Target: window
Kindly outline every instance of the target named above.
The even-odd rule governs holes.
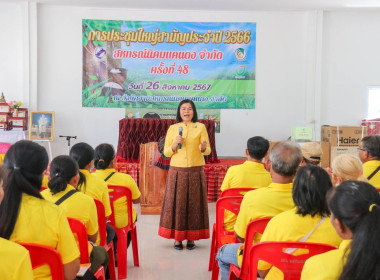
[[[367,119],[369,119],[380,118],[380,86],[371,86],[369,87],[368,88],[368,104]]]

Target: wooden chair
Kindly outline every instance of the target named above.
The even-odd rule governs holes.
[[[67,217],[72,232],[77,235],[77,240],[79,244],[80,258],[80,263],[83,264],[89,264],[90,262],[89,254],[88,249],[88,240],[86,228],[84,224],[84,223],[79,220],[73,218]],[[104,270],[103,266],[102,266],[96,271],[91,271],[95,274],[93,275],[98,275],[97,279],[105,279]]]
[[[136,225],[133,221],[132,208],[132,192],[128,187],[112,185],[108,185],[110,201],[112,212],[110,219],[111,224],[115,229],[118,237],[117,248],[118,274],[119,279],[127,278],[127,235],[130,230],[131,232],[131,241],[132,245],[133,253],[134,266],[139,266],[138,245],[137,240],[137,236]],[[122,228],[117,228],[115,223],[115,219],[114,212],[115,214],[114,205],[115,201],[124,197],[127,201],[128,221],[128,225]]]
[[[107,244],[107,240],[106,221],[104,205],[98,200],[94,199],[96,206],[97,210],[98,222],[99,230],[100,246],[104,247],[106,250],[109,256],[109,263],[108,267],[110,279],[112,280],[116,280],[116,272],[114,254],[114,250],[113,241]]]
[[[33,270],[43,265],[48,265],[50,269],[51,273],[52,280],[64,280],[64,271],[61,256],[57,251],[50,247],[42,245],[37,244],[23,243],[18,243],[25,247],[29,252]]]
[[[243,196],[249,191],[257,189],[255,188],[230,188],[225,190],[221,193],[221,197],[232,196]]]
[[[222,245],[232,243],[236,243],[240,242],[236,238],[233,232],[229,232],[224,230],[224,211],[228,210],[237,215],[240,209],[240,205],[243,198],[243,196],[233,196],[231,197],[223,197],[219,199],[216,204],[216,222],[213,227],[209,264],[209,270],[212,270],[212,280],[217,280],[218,278],[219,270],[218,263],[215,258],[218,250]]]
[[[262,260],[271,264],[281,270],[284,274],[284,280],[299,280],[300,278],[303,266],[306,260],[312,256],[336,249],[336,247],[331,245],[326,244],[302,242],[263,242],[252,245],[250,252],[249,273],[250,277],[247,279],[256,280],[257,278],[257,269],[258,261]],[[283,251],[289,248],[307,249],[308,253],[300,255],[292,255]]]
[[[229,279],[234,280],[238,278],[242,280],[249,278],[249,265],[250,249],[254,241],[254,238],[257,233],[262,234],[271,218],[270,216],[266,218],[262,218],[256,219],[252,221],[247,225],[246,234],[244,245],[243,257],[242,262],[241,269],[231,263],[230,270]]]

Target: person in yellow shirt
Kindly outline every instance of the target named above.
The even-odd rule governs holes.
[[[359,157],[363,164],[363,175],[370,181],[368,182],[378,189],[380,189],[380,135],[370,135],[372,136],[367,136],[363,138],[359,146]]]
[[[62,155],[54,158],[50,166],[50,180],[48,184],[49,189],[42,191],[41,194],[46,200],[54,203],[63,209],[68,217],[82,221],[86,227],[88,239],[93,245],[89,245],[91,268],[92,272],[95,272],[102,264],[105,270],[107,269],[109,257],[106,251],[103,247],[95,245],[98,234],[98,225],[96,205],[92,198],[76,190],[79,180],[79,171],[77,162],[68,156]]]
[[[106,183],[102,180],[96,177],[92,174],[90,172],[93,167],[94,161],[94,150],[91,146],[86,143],[81,142],[74,145],[70,150],[70,157],[74,159],[78,163],[79,169],[79,176],[80,176],[77,189],[82,192],[101,202],[105,209],[105,213],[106,219],[112,213],[110,203],[108,188]],[[114,246],[116,249],[117,238],[115,230],[111,225],[107,224],[106,226],[107,232],[107,243],[114,241]]]
[[[295,204],[295,208],[284,212],[277,215],[270,220],[262,236],[260,242],[271,241],[296,241],[320,243],[329,244],[338,247],[342,240],[338,235],[330,222],[329,217],[330,213],[325,198],[328,191],[333,187],[328,173],[320,167],[309,164],[302,167],[297,171],[293,185],[293,200]],[[258,267],[259,275],[267,280],[279,280],[283,279],[283,273],[275,267],[268,263],[260,261]],[[298,254],[299,250],[293,254]]]
[[[367,182],[369,181],[362,175],[363,169],[361,162],[358,158],[350,154],[343,154],[336,157],[333,161],[331,165],[331,174],[333,186],[336,187],[344,181],[349,180],[357,180]]]
[[[270,173],[266,171],[262,162],[268,151],[269,147],[269,141],[261,136],[256,136],[248,139],[247,144],[247,148],[245,151],[247,159],[243,164],[231,166],[228,170],[221,186],[222,191],[232,188],[257,188],[266,187],[273,182]],[[236,215],[229,211],[225,211],[224,220],[224,228],[228,231],[232,231],[236,220]]]
[[[63,263],[65,279],[74,279],[79,269],[79,251],[65,214],[61,208],[43,199],[40,193],[41,184],[44,170],[46,170],[48,163],[48,156],[46,150],[38,144],[30,141],[22,140],[12,145],[5,156],[4,163],[8,173],[4,188],[5,192],[4,199],[0,206],[0,237],[16,242],[34,243],[48,246],[56,250],[60,253]],[[34,279],[45,280],[51,279],[51,275],[49,269],[45,266],[33,270]]]
[[[186,99],[181,101],[177,109],[177,123],[170,126],[167,132],[165,140],[164,155],[171,158],[159,226],[159,236],[169,239],[174,239],[174,249],[179,250],[183,250],[182,240],[187,240],[186,248],[189,250],[195,249],[195,240],[204,239],[209,238],[209,225],[207,195],[207,186],[203,167],[205,163],[204,156],[211,153],[208,134],[204,124],[198,122],[198,117],[195,105],[191,100]]]
[[[2,256],[0,264],[0,271],[1,279],[6,280],[16,280],[20,279],[31,280],[33,279],[33,274],[31,262],[28,250],[22,246],[15,243],[2,238],[0,238],[0,256]],[[0,164],[0,205],[4,196],[3,183],[6,177],[4,167]]]
[[[331,190],[327,196],[328,204],[331,214],[331,221],[338,235],[344,240],[338,249],[314,256],[306,261],[302,271],[301,280],[339,280],[374,279],[380,279],[380,242],[379,238],[380,232],[380,197],[378,191],[369,184],[365,182],[357,181],[345,181],[337,187]]]
[[[240,267],[241,261],[241,257],[240,253],[242,249],[245,237],[247,225],[253,220],[258,218],[271,217],[288,210],[294,208],[294,203],[292,198],[293,178],[302,159],[302,153],[297,143],[286,141],[277,143],[271,150],[270,155],[271,166],[269,171],[274,182],[267,187],[251,191],[246,193],[242,201],[239,213],[234,227],[235,235],[241,243],[231,244],[224,245],[220,248],[216,257],[218,261],[222,280],[228,279],[230,266],[231,263]],[[258,238],[254,239],[258,242]]]
[[[103,181],[105,181],[107,185],[117,185],[127,187],[131,190],[132,194],[132,203],[136,204],[140,204],[140,198],[141,194],[138,187],[136,183],[130,175],[118,172],[115,171],[116,161],[116,156],[115,151],[112,145],[104,143],[99,145],[95,149],[94,158],[94,162],[96,170],[92,175]],[[116,200],[114,204],[115,216],[115,223],[117,228],[122,228],[128,225],[128,216],[126,198],[121,198]],[[136,221],[137,217],[136,211],[133,207],[132,212],[133,221]],[[131,240],[131,233],[129,230],[128,235],[128,247]]]

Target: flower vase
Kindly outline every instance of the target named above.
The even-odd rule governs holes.
[[[18,109],[14,109],[13,113],[13,117],[18,117]]]

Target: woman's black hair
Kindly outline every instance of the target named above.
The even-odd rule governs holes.
[[[313,217],[316,215],[325,216],[329,216],[330,214],[326,201],[326,195],[328,191],[332,188],[332,183],[330,177],[326,171],[322,168],[317,166],[311,165],[305,165],[307,166],[300,167],[297,172],[294,180],[292,193],[293,199],[297,209],[296,213],[303,216],[310,215]]]
[[[193,112],[193,117],[191,121],[193,122],[197,122],[198,120],[197,111],[195,105],[193,101],[189,99],[183,99],[179,104],[177,110],[176,119],[178,123],[183,121],[180,115],[180,108],[183,104],[188,103],[192,106]]]
[[[328,205],[334,217],[338,219],[340,223],[348,228],[352,232],[353,236],[350,247],[350,251],[341,275],[339,280],[374,279],[380,279],[380,222],[380,196],[378,190],[370,184],[365,182],[347,180],[332,190],[328,195]]]
[[[74,145],[71,149],[69,154],[71,158],[72,158],[78,163],[79,169],[85,169],[85,168],[94,158],[94,150],[89,144],[82,142]],[[78,190],[85,192],[86,177],[83,173],[79,171],[80,178],[78,184]]]
[[[98,169],[107,169],[110,164],[115,157],[115,151],[112,145],[105,143],[99,145],[95,148],[94,159],[94,164],[97,170]]]
[[[78,169],[78,165],[76,161],[70,157],[65,155],[61,155],[54,158],[50,166],[50,180],[48,184],[50,191],[53,195],[61,191],[65,190],[71,179],[78,174],[79,170]]]
[[[18,216],[23,192],[24,193],[37,198],[43,199],[39,191],[42,184],[43,173],[46,169],[49,161],[47,151],[37,143],[25,140],[21,140],[12,145],[7,152],[4,159],[4,165],[7,170],[7,176],[4,187],[5,196],[0,206],[0,237],[7,239],[9,239],[14,229]]]

